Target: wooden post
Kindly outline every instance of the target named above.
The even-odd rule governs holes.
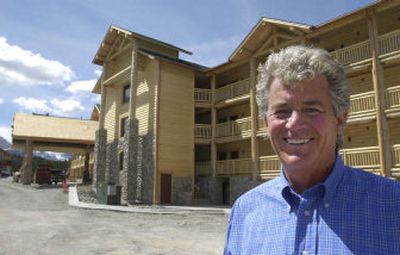
[[[107,66],[108,65],[104,64],[103,69],[103,73],[101,77],[101,101],[100,105],[99,122],[99,129],[102,130],[104,129],[105,125],[105,115],[106,103],[107,89],[104,83],[104,82],[106,79],[106,74]]]
[[[32,165],[33,145],[33,141],[28,139],[27,141],[26,139],[25,149],[24,154],[25,152],[23,163],[22,182],[22,183],[26,185],[30,185],[32,182]]]
[[[217,115],[215,106],[216,88],[216,76],[214,73],[211,78],[211,88],[212,94],[211,115],[211,125],[212,129],[211,150],[211,167],[212,177],[215,178],[216,176],[216,162],[217,158],[216,137],[216,129]]]
[[[372,75],[375,97],[376,118],[377,132],[380,159],[381,171],[382,176],[390,176],[391,160],[391,156],[389,135],[389,131],[387,121],[384,110],[386,109],[385,98],[385,91],[382,68],[379,58],[380,50],[379,48],[378,33],[375,14],[370,11],[367,14],[369,37],[371,51],[372,65]]]
[[[130,90],[129,111],[129,118],[132,119],[136,117],[136,106],[135,108],[136,100],[136,95],[138,76],[138,51],[137,40],[133,40],[132,59],[131,75],[130,86]]]
[[[254,57],[250,59],[250,101],[251,123],[251,155],[253,172],[253,180],[257,180],[259,177],[259,156],[257,135],[258,125],[258,111],[256,101],[256,61]]]

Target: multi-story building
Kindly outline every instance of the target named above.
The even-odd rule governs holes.
[[[103,74],[93,91],[102,95],[99,128],[96,135],[95,158],[96,185],[103,184],[113,191],[113,185],[122,185],[128,202],[137,200],[147,203],[191,203],[193,198],[204,197],[215,203],[230,203],[240,194],[263,181],[267,181],[279,174],[279,161],[267,139],[263,120],[259,120],[255,97],[257,67],[272,52],[289,45],[300,44],[312,45],[327,49],[344,67],[352,87],[351,106],[344,144],[339,153],[347,164],[391,178],[400,178],[400,1],[380,1],[316,26],[266,18],[261,18],[224,64],[208,69],[179,59],[179,52],[189,53],[183,49],[113,26],[109,30],[94,59],[94,63],[103,66]]]

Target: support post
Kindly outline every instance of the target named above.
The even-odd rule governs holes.
[[[33,145],[33,141],[31,140],[26,140],[25,149],[24,153],[25,153],[24,157],[23,164],[20,171],[22,174],[22,183],[26,185],[30,185],[32,182],[32,165]]]
[[[216,162],[217,158],[216,137],[216,128],[217,114],[215,106],[216,90],[216,76],[214,73],[211,78],[211,90],[212,94],[211,113],[211,125],[212,129],[211,150],[211,174],[214,179],[216,176]]]
[[[385,96],[385,90],[382,67],[379,58],[380,51],[378,37],[378,31],[377,27],[375,14],[370,10],[367,14],[368,26],[369,38],[371,51],[372,65],[372,75],[375,98],[376,117],[377,133],[379,149],[381,172],[382,176],[390,176],[391,160],[391,156],[388,124],[387,121],[384,110],[386,109]]]
[[[251,155],[253,172],[253,180],[259,180],[259,152],[257,136],[258,124],[258,110],[256,102],[256,61],[254,57],[250,59],[250,101],[251,123]]]

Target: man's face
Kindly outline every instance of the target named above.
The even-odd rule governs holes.
[[[335,152],[337,136],[341,126],[344,122],[344,116],[335,117],[329,93],[328,82],[324,76],[318,76],[312,80],[300,82],[295,88],[285,87],[279,79],[275,78],[271,84],[268,101],[268,110],[266,119],[266,123],[271,143],[281,162],[287,174],[294,173],[312,173],[328,171],[332,165],[335,159]]]

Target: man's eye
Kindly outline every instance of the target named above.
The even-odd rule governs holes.
[[[310,115],[314,115],[320,113],[320,110],[316,108],[307,108],[306,107],[305,112]]]
[[[274,112],[274,114],[277,118],[281,119],[285,119],[290,117],[291,113],[291,111],[289,110],[278,110]]]

